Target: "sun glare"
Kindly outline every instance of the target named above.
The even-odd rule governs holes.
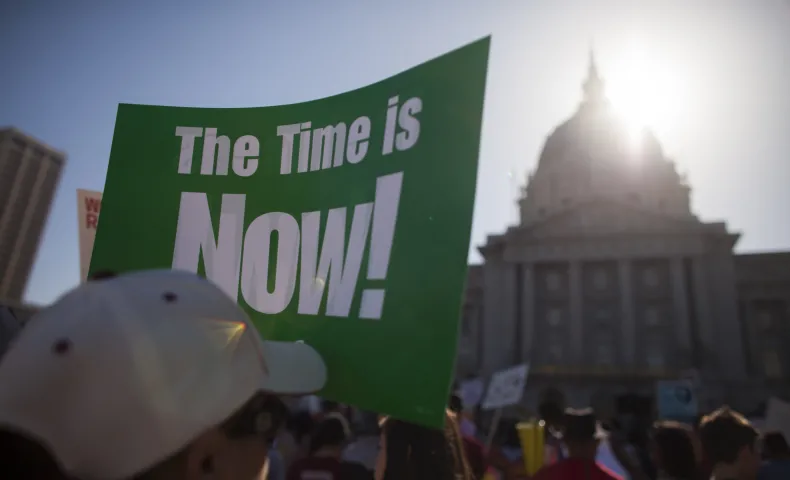
[[[679,87],[675,73],[660,65],[638,45],[634,45],[620,63],[611,72],[607,81],[607,95],[615,108],[622,116],[632,134],[638,135],[646,126],[658,132],[665,131],[677,118],[682,101]]]

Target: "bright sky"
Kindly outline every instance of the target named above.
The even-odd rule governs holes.
[[[506,1],[427,0],[373,1],[210,1],[200,0],[74,1],[10,0],[0,17],[0,125],[13,125],[70,154],[27,294],[28,301],[45,304],[78,282],[76,188],[102,190],[118,102],[194,106],[233,107],[293,103],[331,95],[372,83],[488,34],[493,35],[472,245],[469,259],[479,261],[475,248],[488,234],[500,232],[515,219],[514,197],[528,170],[534,168],[545,135],[573,112],[580,98],[590,42],[594,44],[599,70],[610,85],[610,94],[631,116],[653,124],[666,150],[692,182],[694,210],[705,220],[726,220],[732,230],[743,232],[738,251],[790,249],[790,3],[786,0],[703,1],[561,0]]]

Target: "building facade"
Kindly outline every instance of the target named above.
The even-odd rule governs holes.
[[[50,147],[13,128],[0,129],[0,298],[19,301],[23,296],[33,267],[37,252],[65,161],[65,154]]]
[[[583,99],[574,115],[548,135],[535,171],[529,175],[519,199],[520,222],[502,234],[489,236],[479,250],[485,262],[470,269],[459,344],[458,376],[486,375],[509,366],[530,361],[531,371],[524,404],[533,408],[541,401],[552,400],[572,406],[592,405],[605,412],[612,410],[617,397],[629,394],[653,396],[656,380],[691,376],[699,382],[703,410],[725,402],[747,411],[756,410],[769,394],[790,395],[790,253],[735,255],[732,250],[740,237],[723,223],[704,223],[690,209],[690,188],[649,130],[633,133],[616,116],[604,93],[604,85],[591,56],[588,76],[583,86]]]

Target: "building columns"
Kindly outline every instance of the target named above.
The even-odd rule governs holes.
[[[674,329],[677,335],[676,342],[684,351],[691,353],[692,341],[691,343],[692,332],[690,327],[688,307],[687,289],[683,261],[682,257],[673,257],[670,261],[671,283],[673,303]]]
[[[515,274],[517,265],[499,261],[487,261],[483,268],[484,280],[484,289],[483,350],[482,355],[483,375],[487,375],[512,365],[516,343],[512,341],[514,337],[516,321],[515,316]]]
[[[584,326],[582,308],[582,293],[581,264],[578,260],[569,262],[569,274],[570,312],[570,323],[571,337],[570,341],[571,353],[571,361],[580,366],[585,360]]]
[[[692,260],[693,277],[695,297],[695,305],[697,313],[697,320],[699,327],[701,341],[703,349],[703,354],[706,358],[710,351],[713,343],[712,319],[710,313],[711,312],[708,297],[708,286],[702,257],[697,257]]]
[[[522,323],[522,334],[520,355],[523,362],[531,362],[537,339],[535,337],[535,300],[534,269],[532,264],[526,263],[521,266],[522,270],[522,290],[521,294],[522,308],[522,318],[516,320]]]
[[[621,334],[620,339],[622,359],[626,365],[631,366],[636,364],[636,348],[637,340],[636,323],[634,314],[631,264],[630,260],[624,259],[618,261],[618,272],[620,299],[621,321]]]

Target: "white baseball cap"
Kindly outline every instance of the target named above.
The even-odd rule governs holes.
[[[181,450],[202,433],[222,423],[260,391],[281,394],[310,394],[323,388],[327,369],[318,353],[307,344],[262,341],[243,310],[214,284],[188,272],[157,270],[129,274],[81,285],[32,318],[16,339],[0,363],[0,427],[26,434],[46,447],[68,474],[87,479],[119,480],[140,473]]]

